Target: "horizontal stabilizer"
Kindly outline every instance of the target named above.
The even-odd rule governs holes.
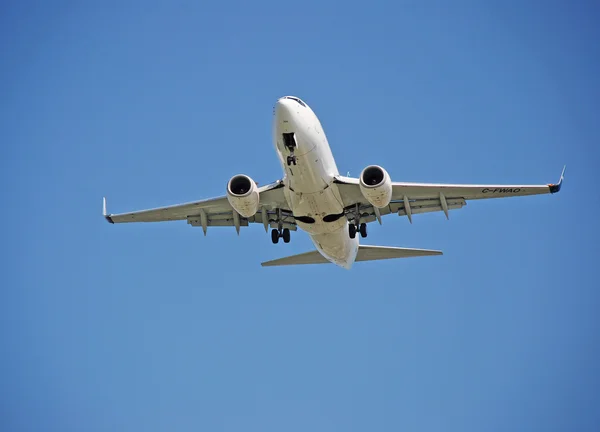
[[[414,257],[438,255],[443,255],[442,251],[434,250],[405,248],[378,246],[364,246],[360,245],[355,262]],[[316,250],[314,251],[286,257],[262,263],[261,266],[282,266],[291,265],[314,264],[325,264],[330,262]]]
[[[308,252],[296,255],[286,257],[270,261],[261,263],[262,266],[284,266],[289,265],[312,264],[325,264],[330,262],[325,258],[316,250],[314,251]]]
[[[442,255],[443,251],[423,249],[403,248],[396,247],[376,246],[363,246],[359,246],[359,250],[355,261],[367,261],[400,258],[418,257],[423,256]]]

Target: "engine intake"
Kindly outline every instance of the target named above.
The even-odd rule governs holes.
[[[242,216],[246,218],[254,216],[258,210],[259,204],[259,193],[255,182],[249,177],[240,173],[230,179],[227,186],[227,198],[231,206]]]
[[[392,197],[392,183],[389,175],[386,170],[379,166],[372,165],[365,168],[361,173],[359,180],[360,188],[363,195],[372,205],[378,208],[382,208],[388,206]]]

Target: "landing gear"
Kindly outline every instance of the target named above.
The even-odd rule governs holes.
[[[362,223],[360,226],[360,234],[362,238],[366,238],[367,236],[367,227],[366,223]]]
[[[294,133],[283,133],[284,146],[289,150],[290,154],[287,158],[287,165],[290,166],[293,164],[294,166],[298,163],[295,155],[294,156],[294,151],[297,147],[297,144]]]
[[[363,223],[359,225],[354,224],[350,223],[352,224],[349,224],[349,236],[352,240],[356,237],[356,233],[359,232],[361,236],[361,237],[366,238],[367,236],[367,227],[366,223]]]
[[[290,241],[290,231],[288,228],[284,228],[286,229],[283,229],[282,238],[283,236],[284,243],[289,243]]]
[[[291,238],[290,234],[290,230],[287,228],[281,230],[277,229],[273,229],[271,232],[271,236],[272,242],[273,244],[277,244],[279,240],[279,238],[283,238],[284,243],[289,243]]]
[[[354,221],[354,223],[350,222],[348,226],[349,236],[352,240],[356,237],[356,233],[359,232],[362,238],[367,238],[367,223],[359,223],[361,218],[360,205],[357,203],[354,210],[348,220]]]

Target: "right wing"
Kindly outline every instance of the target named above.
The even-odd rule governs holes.
[[[278,181],[258,188],[260,201],[258,212],[250,218],[244,218],[234,211],[225,196],[169,206],[117,214],[108,214],[106,210],[106,200],[104,200],[103,215],[109,223],[154,222],[185,220],[192,226],[201,226],[206,234],[208,226],[235,226],[238,231],[240,226],[247,226],[251,223],[262,223],[266,231],[270,225],[277,225],[280,217],[284,228],[296,230],[295,221],[287,205],[283,191],[283,185],[282,181]]]
[[[442,211],[448,216],[448,211],[461,208],[466,205],[467,200],[473,200],[547,194],[553,194],[559,192],[564,178],[564,168],[557,184],[535,185],[485,185],[451,184],[409,183],[392,182],[392,199],[388,206],[376,210],[365,198],[360,189],[358,178],[354,178],[339,176],[335,178],[347,216],[354,217],[356,207],[360,213],[360,221],[368,223],[377,220],[384,215],[395,213],[401,216],[407,216],[412,223],[412,214]]]

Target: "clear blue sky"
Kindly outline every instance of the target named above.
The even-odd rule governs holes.
[[[478,431],[597,431],[600,423],[600,284],[598,280],[600,97],[600,10],[590,2],[404,2],[163,2],[12,2],[0,6],[0,138],[2,194],[2,287],[0,291],[0,429],[4,431]],[[388,216],[381,227],[372,225],[367,244],[443,249],[445,256],[356,265],[351,272],[332,266],[261,269],[259,262],[312,249],[307,235],[294,232],[291,244],[272,245],[261,226],[246,228],[238,239],[233,229],[212,229],[205,239],[200,229],[177,223],[109,226],[100,215],[103,195],[113,213],[223,195],[228,178],[242,171],[264,184],[282,176],[271,142],[272,107],[278,97],[292,93],[306,100],[321,118],[341,171],[357,175],[366,164],[381,163],[396,181],[492,183],[545,183],[557,181],[564,163],[568,166],[564,190],[557,195],[469,203],[446,221],[441,213],[417,216],[412,226],[405,218]]]

